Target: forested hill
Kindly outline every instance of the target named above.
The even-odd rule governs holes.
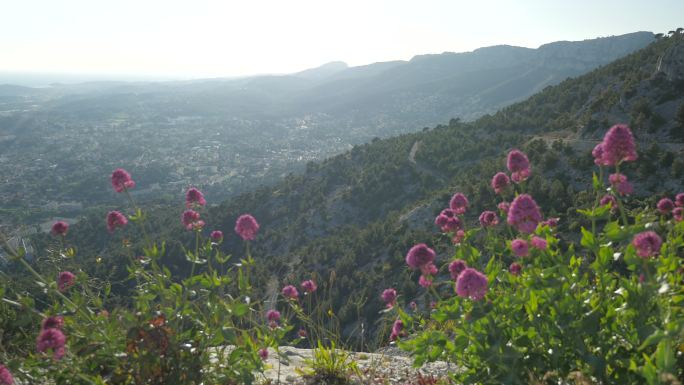
[[[210,209],[206,216],[208,228],[231,232],[237,215],[250,212],[260,221],[262,231],[254,243],[253,253],[259,262],[259,275],[263,282],[277,278],[282,284],[295,283],[313,273],[325,280],[333,270],[337,275],[330,298],[349,336],[362,321],[368,334],[380,308],[378,294],[382,288],[393,286],[401,292],[419,296],[417,276],[408,276],[403,268],[405,253],[411,245],[437,237],[437,230],[431,222],[455,191],[467,194],[471,204],[468,220],[472,225],[482,210],[495,208],[496,199],[489,185],[492,174],[505,169],[505,152],[515,147],[526,151],[532,163],[533,174],[526,187],[541,206],[546,218],[562,212],[568,215],[560,230],[578,227],[581,223],[574,211],[588,202],[587,183],[594,167],[590,151],[611,124],[622,122],[630,124],[638,141],[639,162],[623,171],[636,181],[636,199],[646,193],[654,197],[682,190],[684,178],[684,75],[680,66],[684,55],[684,37],[679,35],[662,39],[624,58],[582,76],[545,89],[527,100],[470,123],[453,120],[447,125],[354,147],[351,151],[319,163],[310,163],[304,175],[291,175],[278,184],[243,195]],[[75,226],[71,233],[83,254],[97,253],[114,262],[120,253],[118,237],[107,237],[101,215]],[[188,240],[178,220],[181,207],[158,210],[151,215],[157,223],[157,232],[168,239]],[[179,270],[187,263],[172,243],[167,263]],[[240,256],[241,248],[234,236],[223,245]],[[439,255],[438,263],[446,261],[446,255]]]

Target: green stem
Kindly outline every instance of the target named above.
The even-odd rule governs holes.
[[[620,194],[615,193],[618,191],[614,191],[614,196],[615,194],[616,198],[623,223],[623,224],[626,228],[629,224],[627,218],[626,213],[622,204],[622,201],[619,195]],[[619,163],[615,165],[616,169],[616,173],[620,176]]]
[[[89,311],[87,312],[83,311],[81,307],[76,305],[76,304],[58,290],[52,289],[53,292],[64,301],[69,304],[83,314],[90,322],[94,321],[92,317],[93,313],[89,308],[85,308]],[[29,271],[36,279],[47,287],[50,287],[46,280],[35,270],[21,257],[17,258]]]
[[[152,243],[150,238],[148,234],[142,218],[140,218],[140,222],[139,222],[146,244],[147,247],[151,247]],[[124,188],[124,190],[125,194],[134,210],[135,210],[137,215],[141,210],[136,204],[129,192],[128,189]]]

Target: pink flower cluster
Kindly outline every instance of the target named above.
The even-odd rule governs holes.
[[[616,173],[609,175],[609,181],[615,190],[619,195],[631,195],[633,192],[633,187],[624,174]]]
[[[635,161],[637,157],[636,149],[633,136],[631,130],[627,125],[621,124],[617,124],[610,128],[604,137],[602,142],[596,145],[592,152],[595,164],[602,166],[616,166],[625,161]]]
[[[201,191],[196,188],[192,187],[186,193],[186,207],[191,208],[197,206],[206,206],[206,201]]]
[[[309,294],[314,292],[317,290],[317,286],[314,280],[306,280],[300,283],[300,285],[304,292]]]
[[[281,294],[286,298],[289,299],[297,299],[299,295],[299,294],[295,286],[291,285],[288,285],[282,288]]]
[[[420,243],[412,247],[406,255],[406,264],[413,270],[420,269],[422,274],[419,280],[419,284],[424,287],[429,287],[432,283],[432,276],[438,273],[438,269],[434,264],[434,260],[436,255],[435,252],[424,243]]]
[[[51,234],[57,236],[65,236],[67,233],[69,228],[69,224],[66,222],[62,221],[58,221],[53,224],[53,225],[51,229]]]
[[[457,281],[458,277],[467,267],[467,266],[466,262],[460,259],[456,259],[449,264],[448,269],[450,273],[452,280]]]
[[[522,152],[516,149],[509,152],[507,160],[507,167],[511,174],[511,178],[515,183],[519,183],[527,179],[530,175],[530,164],[528,159],[526,155]]]
[[[492,177],[491,185],[494,190],[496,194],[500,194],[504,192],[506,188],[510,185],[511,182],[509,178],[506,174],[502,172],[498,172]]]
[[[390,340],[393,341],[397,339],[399,337],[404,335],[403,328],[404,326],[402,321],[398,319],[393,324],[390,336]]]
[[[281,315],[279,311],[273,309],[266,311],[266,318],[271,328],[274,329],[278,327],[280,319],[281,319]]]
[[[110,233],[114,232],[116,228],[123,227],[128,223],[127,219],[121,212],[117,211],[110,211],[107,215],[106,220],[107,228]]]
[[[63,323],[63,317],[48,317],[43,321],[41,330],[36,341],[36,350],[40,353],[44,353],[51,350],[53,354],[53,359],[58,360],[64,356],[65,352],[66,337],[62,331]]]
[[[527,194],[521,194],[515,198],[510,207],[508,213],[507,222],[521,232],[528,233],[533,233],[537,226],[542,220],[542,214],[537,204],[531,196]]]
[[[11,385],[15,382],[12,375],[8,368],[1,364],[0,365],[0,385]]]
[[[458,276],[456,284],[456,292],[459,297],[468,298],[476,301],[483,299],[487,292],[488,288],[488,280],[485,275],[473,268],[465,268]]]
[[[663,215],[667,215],[671,213],[674,219],[679,222],[684,220],[684,193],[678,193],[676,196],[674,201],[668,198],[662,198],[657,204],[657,210]]]
[[[57,287],[60,292],[65,292],[69,288],[74,285],[76,281],[76,277],[73,273],[68,271],[64,271],[59,273],[57,279]]]
[[[396,303],[397,293],[395,289],[393,288],[388,288],[383,291],[381,295],[381,300],[385,303],[387,308],[392,308]]]
[[[248,214],[242,214],[236,221],[235,228],[235,232],[244,240],[254,240],[259,229],[259,225],[256,220],[252,215]]]
[[[464,194],[460,193],[454,194],[449,203],[450,210],[453,210],[456,215],[460,215],[465,213],[468,207],[469,203],[468,199]]]
[[[186,230],[199,230],[203,228],[206,223],[200,219],[200,215],[198,212],[191,209],[187,209],[182,213],[181,217],[181,221]]]
[[[637,234],[633,239],[632,244],[635,247],[637,255],[643,258],[647,258],[656,256],[659,254],[662,243],[662,239],[658,235],[658,234],[652,231],[648,231]]]
[[[454,210],[449,208],[442,210],[435,220],[435,224],[440,227],[440,230],[445,233],[457,231],[462,229],[462,223]]]
[[[135,187],[135,183],[132,179],[130,174],[122,168],[119,168],[112,172],[111,179],[111,184],[115,191],[120,193]]]
[[[486,227],[494,227],[499,224],[499,219],[497,215],[494,211],[483,211],[480,216],[479,219],[481,226]]]

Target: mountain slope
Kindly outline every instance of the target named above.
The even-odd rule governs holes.
[[[379,292],[384,288],[395,287],[424,306],[416,276],[409,275],[404,268],[404,254],[416,242],[446,245],[432,222],[454,192],[461,191],[468,195],[471,205],[466,217],[469,226],[475,226],[480,211],[494,208],[498,200],[489,186],[489,180],[494,173],[505,169],[505,153],[515,146],[526,151],[532,163],[533,174],[525,188],[541,204],[545,218],[565,214],[560,231],[589,225],[576,216],[576,209],[588,205],[593,196],[587,192],[589,177],[594,169],[590,151],[609,126],[617,122],[629,122],[639,143],[639,161],[626,167],[624,171],[636,184],[636,199],[646,199],[652,204],[662,196],[684,190],[684,144],[681,134],[684,128],[674,117],[684,104],[684,78],[676,65],[684,58],[684,35],[661,40],[631,55],[582,76],[545,89],[527,100],[467,124],[453,118],[448,125],[354,147],[351,151],[318,163],[309,163],[303,175],[291,175],[275,185],[244,194],[209,210],[204,215],[210,228],[230,233],[237,215],[250,211],[260,221],[261,232],[251,249],[258,262],[256,276],[260,282],[279,281],[281,285],[294,284],[313,275],[330,294],[325,299],[343,325],[345,336],[367,342],[378,336],[375,332],[380,316]],[[70,235],[84,256],[101,255],[116,268],[116,260],[127,258],[119,246],[119,238],[106,235],[100,212],[74,227]],[[191,235],[183,230],[178,220],[181,208],[171,209],[165,206],[151,212],[152,232],[171,240],[165,262],[175,272],[181,273],[188,267],[179,244],[192,244]],[[237,256],[243,255],[242,244],[232,235],[222,246]],[[440,265],[448,261],[448,253],[440,249],[437,261]],[[122,235],[128,239],[135,236],[129,228]]]

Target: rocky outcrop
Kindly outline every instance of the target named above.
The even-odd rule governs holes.
[[[355,362],[358,368],[358,375],[350,374],[348,378],[350,384],[376,383],[381,384],[403,384],[417,382],[419,375],[438,378],[446,377],[448,373],[456,372],[456,367],[445,362],[439,362],[429,363],[420,368],[413,368],[413,360],[394,347],[381,352],[371,353],[361,353],[349,352],[349,358]],[[273,384],[290,384],[295,385],[316,383],[312,376],[306,377],[306,373],[311,371],[311,361],[313,357],[313,349],[302,349],[284,346],[279,348],[281,360],[274,349],[269,349],[269,357],[266,362],[267,368],[262,379]]]
[[[675,37],[671,37],[681,40],[665,52],[659,64],[659,70],[665,75],[668,80],[676,82],[684,81],[684,36],[679,36]]]

